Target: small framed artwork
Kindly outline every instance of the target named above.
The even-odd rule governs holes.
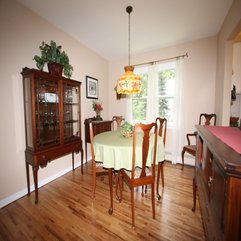
[[[86,98],[94,99],[98,99],[98,80],[95,78],[88,76],[86,76]]]

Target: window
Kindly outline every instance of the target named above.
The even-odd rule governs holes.
[[[169,138],[168,139],[165,147],[165,151],[168,159],[174,163],[181,162],[181,151],[184,144],[184,136],[183,129],[184,121],[182,97],[182,73],[183,63],[182,58],[176,58],[175,61],[141,67],[136,67],[134,72],[142,76],[143,86],[143,91],[139,94],[133,95],[127,100],[126,111],[126,118],[133,124],[140,122],[147,123],[153,122],[157,116],[163,117],[167,118]]]
[[[131,99],[131,114],[132,112],[131,120],[133,123],[140,122],[149,122],[154,120],[158,116],[167,118],[169,126],[173,123],[174,109],[175,82],[176,80],[176,71],[175,62],[168,62],[170,63],[165,63],[153,65],[146,67],[135,68],[135,72],[142,77],[142,93],[133,95]]]

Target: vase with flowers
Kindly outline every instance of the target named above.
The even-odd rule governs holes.
[[[102,102],[94,101],[93,100],[92,106],[95,112],[96,112],[96,116],[95,119],[98,120],[102,120],[101,116],[101,112],[103,109]]]

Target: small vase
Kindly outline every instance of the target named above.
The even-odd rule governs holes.
[[[100,113],[101,112],[96,112],[96,120],[98,121],[102,120]]]

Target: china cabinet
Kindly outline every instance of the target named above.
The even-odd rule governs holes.
[[[72,167],[74,171],[74,153],[78,153],[81,152],[81,170],[83,173],[83,152],[81,136],[81,110],[80,108],[81,98],[80,94],[81,82],[65,78],[61,76],[52,75],[46,72],[34,69],[23,68],[22,74],[23,78],[24,103],[25,121],[26,145],[25,155],[28,193],[30,195],[29,165],[32,166],[35,190],[35,203],[38,203],[38,173],[39,167],[43,167],[47,166],[48,162],[55,160],[60,157],[68,154],[72,154]]]

